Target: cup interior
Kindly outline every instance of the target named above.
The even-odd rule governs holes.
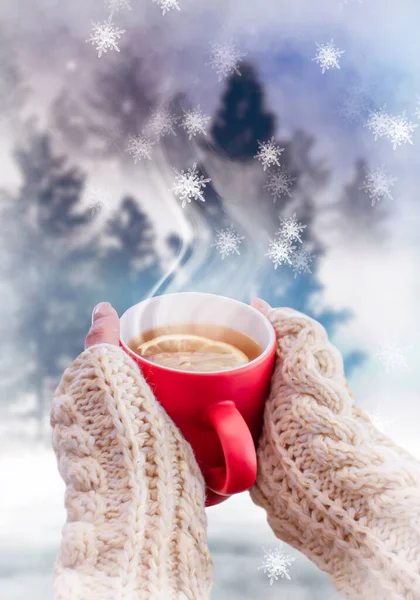
[[[264,352],[254,360],[259,360],[269,349],[274,341],[275,335],[272,325],[265,316],[256,309],[239,301],[224,296],[195,292],[184,292],[157,296],[143,301],[129,308],[122,316],[120,320],[121,332],[121,341],[126,348],[130,341],[150,329],[167,326],[179,325],[188,323],[213,324],[233,328],[253,339],[259,344]]]

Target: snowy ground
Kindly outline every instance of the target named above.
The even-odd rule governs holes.
[[[55,457],[51,449],[42,447],[24,448],[17,446],[0,455],[0,472],[9,485],[3,488],[0,498],[0,599],[5,600],[52,600],[51,574],[60,538],[61,528],[65,521],[65,512],[63,506],[64,485],[59,476],[56,466]],[[247,494],[241,494],[218,506],[208,509],[209,525],[209,543],[215,567],[215,581],[212,600],[278,600],[283,598],[289,600],[338,600],[342,597],[335,591],[328,577],[292,548],[284,546],[286,553],[296,559],[289,568],[291,579],[280,579],[271,585],[268,577],[261,568],[265,551],[277,548],[279,544],[266,523],[264,511],[253,505]]]

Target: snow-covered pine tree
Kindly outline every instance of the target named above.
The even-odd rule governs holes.
[[[43,422],[46,409],[45,382],[58,378],[63,369],[82,349],[96,292],[94,279],[95,247],[87,232],[87,225],[92,215],[80,209],[79,202],[84,183],[84,176],[78,169],[68,166],[66,158],[55,154],[49,136],[31,128],[25,142],[14,152],[21,175],[22,184],[16,195],[3,194],[1,222],[1,236],[5,258],[0,265],[3,278],[13,299],[5,308],[11,330],[4,341],[11,355],[19,356],[23,369],[16,360],[12,369],[3,363],[9,370],[9,381],[13,383],[13,397],[10,388],[0,391],[2,399],[12,403],[21,396],[32,392],[36,398],[36,412],[39,423]]]
[[[208,146],[210,150],[206,165],[212,163],[211,151],[222,160],[222,164],[213,166],[216,173],[220,174],[217,192],[224,200],[226,207],[229,212],[229,198],[236,196],[235,201],[238,205],[243,202],[245,213],[252,203],[255,209],[254,213],[250,218],[257,229],[258,225],[272,234],[270,227],[276,221],[277,217],[290,202],[293,190],[298,185],[301,172],[293,159],[290,143],[276,140],[277,128],[277,117],[267,106],[264,87],[254,66],[247,62],[242,62],[238,67],[241,75],[235,73],[228,78],[225,91],[221,98],[220,105],[213,119],[211,130],[211,142]],[[276,198],[268,187],[272,178],[279,170],[277,164],[264,172],[261,163],[256,158],[263,144],[272,141],[280,148],[280,163],[291,180],[287,190]],[[206,189],[206,197],[211,194],[212,184]],[[226,176],[221,175],[226,169]],[[215,179],[213,185],[218,185]]]
[[[101,279],[106,281],[106,300],[112,303],[120,314],[133,304],[141,301],[153,287],[161,276],[159,256],[155,247],[155,241],[156,237],[152,222],[133,197],[129,196],[122,199],[120,210],[112,216],[108,222],[102,239],[103,245],[101,252]]]
[[[131,135],[132,136],[140,135],[143,131],[151,112],[157,103],[157,83],[151,74],[155,70],[147,63],[150,59],[150,53],[147,49],[148,41],[143,35],[139,37],[137,33],[132,38],[128,31],[124,38],[120,53],[110,56],[106,66],[100,65],[94,75],[93,82],[94,86],[86,100],[88,109],[94,116],[94,123],[89,130],[105,143],[107,154],[125,159],[129,156],[123,152]]]
[[[247,62],[243,62],[238,66],[241,76],[236,73],[229,77],[211,128],[211,140],[207,145],[208,152],[204,164],[212,181],[205,190],[206,205],[197,205],[201,211],[206,213],[215,230],[220,230],[231,222],[245,238],[241,246],[241,258],[232,254],[224,263],[224,271],[232,266],[233,271],[229,285],[243,286],[242,272],[249,271],[246,280],[250,293],[257,294],[262,290],[263,283],[270,266],[268,259],[264,258],[269,236],[273,236],[278,223],[278,218],[291,201],[291,194],[298,183],[301,172],[293,160],[290,143],[276,141],[277,127],[276,116],[267,106],[264,87],[258,76],[255,67]],[[272,177],[280,171],[278,164],[265,171],[257,157],[263,143],[272,143],[279,147],[280,162],[291,181],[287,189],[275,198],[269,186]],[[238,288],[234,293],[240,293]]]
[[[350,317],[348,311],[336,311],[327,308],[321,313],[314,315],[312,311],[312,298],[323,290],[317,275],[317,268],[324,250],[322,241],[315,233],[315,219],[318,209],[316,200],[318,193],[324,189],[328,182],[330,174],[323,161],[312,157],[315,139],[303,131],[296,131],[289,140],[277,139],[276,121],[278,117],[266,108],[263,84],[258,79],[255,69],[247,63],[243,63],[238,67],[242,75],[234,74],[229,79],[211,130],[216,152],[223,157],[223,162],[212,168],[223,181],[220,172],[225,168],[224,184],[217,187],[217,193],[222,199],[226,213],[231,211],[231,199],[235,197],[236,214],[240,214],[241,232],[247,236],[242,245],[241,257],[233,257],[232,262],[238,263],[237,271],[248,269],[249,299],[254,295],[260,295],[274,306],[287,305],[318,318],[332,332],[337,325]],[[302,235],[302,244],[296,243],[293,265],[286,263],[275,270],[268,257],[263,257],[269,246],[269,240],[280,227],[282,219],[288,218],[295,213],[298,221],[306,226]],[[261,166],[255,159],[261,143],[271,140],[282,150],[279,160],[282,169],[292,180],[288,188],[273,201],[272,190],[266,190],[273,173],[279,172],[279,167],[275,165],[266,170],[261,178]],[[350,354],[348,365],[353,366],[362,357]],[[205,192],[206,199],[213,194],[214,179]],[[248,268],[245,258],[250,252],[255,258]],[[308,257],[303,253],[298,254],[299,250],[308,251]],[[204,213],[208,207],[199,205]],[[242,231],[248,223],[248,232]],[[208,173],[212,176],[212,169],[208,168]]]
[[[221,99],[221,104],[214,118],[211,129],[211,135],[217,148],[232,160],[248,160],[253,158],[259,150],[258,141],[263,142],[271,138],[275,133],[276,120],[274,114],[265,108],[264,91],[262,85],[259,81],[254,67],[248,63],[242,63],[239,67],[240,75],[235,73],[228,80],[226,89]]]

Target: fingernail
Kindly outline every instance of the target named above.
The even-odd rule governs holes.
[[[98,317],[102,317],[107,315],[111,313],[112,311],[112,307],[110,303],[106,302],[100,302],[94,307],[92,315],[92,323]]]

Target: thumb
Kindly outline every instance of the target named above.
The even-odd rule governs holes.
[[[107,343],[119,346],[120,326],[118,314],[114,308],[107,302],[101,302],[94,308],[92,316],[92,324],[85,341],[85,349],[86,349],[96,344]]]
[[[267,315],[268,312],[271,308],[271,306],[265,301],[259,298],[253,298],[250,305],[260,311],[263,315]]]

